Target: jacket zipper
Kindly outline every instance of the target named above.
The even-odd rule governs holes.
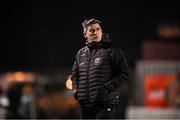
[[[89,50],[89,55],[88,62],[87,75],[87,81],[88,85],[87,83],[88,87],[87,85],[88,90],[87,88],[88,100],[88,106],[90,103],[89,90],[89,67],[91,63],[91,50]]]

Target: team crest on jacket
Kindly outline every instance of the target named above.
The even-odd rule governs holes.
[[[96,59],[95,57],[94,64],[97,65],[98,65],[102,62],[101,57],[97,57]]]

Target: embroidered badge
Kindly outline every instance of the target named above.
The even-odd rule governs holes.
[[[102,62],[101,57],[97,57],[96,59],[95,57],[94,64],[97,65],[98,65]]]

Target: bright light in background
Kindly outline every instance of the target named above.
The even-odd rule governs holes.
[[[7,97],[3,96],[1,96],[0,99],[0,105],[4,106],[5,107],[9,106],[9,101]]]
[[[17,72],[15,72],[14,76],[15,80],[19,81],[20,82],[24,80],[25,80],[26,76],[24,75],[26,74],[20,71]]]
[[[10,82],[14,81],[19,82],[30,82],[35,80],[35,74],[34,74],[30,72],[27,72],[18,71],[14,72],[8,72],[5,74],[4,75],[4,79]]]
[[[72,89],[72,86],[71,75],[69,75],[66,81],[66,85],[65,83],[67,89]]]

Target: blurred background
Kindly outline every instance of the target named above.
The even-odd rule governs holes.
[[[80,48],[84,46],[85,40],[83,37],[81,24],[85,19],[96,18],[102,22],[104,32],[108,33],[114,45],[120,47],[124,53],[130,69],[130,93],[124,93],[130,95],[127,106],[123,108],[126,119],[154,118],[158,119],[162,118],[167,119],[171,119],[180,118],[180,81],[180,49],[180,10],[178,1],[162,1],[128,2],[114,1],[110,2],[86,1],[60,1],[56,0],[52,1],[48,0],[38,1],[26,1],[19,0],[15,1],[2,1],[0,5],[1,7],[1,24],[0,71],[0,119],[13,118],[80,118],[78,102],[73,97],[71,91],[71,82],[69,78],[71,74],[71,68],[74,61],[75,55]]]

